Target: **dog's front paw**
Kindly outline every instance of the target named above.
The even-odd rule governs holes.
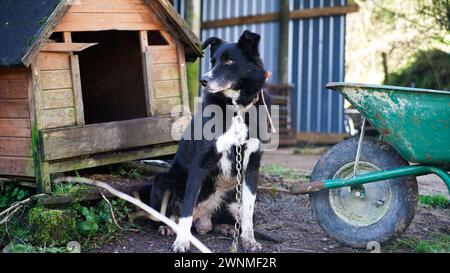
[[[262,251],[262,247],[261,244],[254,239],[251,240],[243,239],[242,240],[243,247],[245,252],[260,252]]]
[[[158,230],[161,235],[165,237],[173,236],[176,233],[168,226],[163,225],[159,227],[159,230]]]
[[[188,252],[190,248],[190,244],[189,240],[188,240],[184,238],[177,238],[173,244],[172,248],[173,252],[178,253],[183,253]]]

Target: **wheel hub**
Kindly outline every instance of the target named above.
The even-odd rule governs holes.
[[[367,226],[375,223],[382,219],[387,212],[392,202],[392,194],[391,187],[388,181],[382,181],[351,187],[346,187],[329,190],[330,203],[332,208],[338,217],[344,221],[354,226]],[[353,176],[354,162],[351,162],[341,167],[332,178],[349,178]],[[358,165],[358,175],[366,173],[380,170],[378,167],[368,162],[360,161]]]

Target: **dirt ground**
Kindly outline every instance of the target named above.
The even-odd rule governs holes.
[[[281,242],[275,242],[262,239],[257,240],[263,245],[263,252],[297,252],[301,253],[318,252],[366,252],[370,250],[350,248],[342,245],[325,234],[319,226],[309,207],[308,196],[295,196],[283,193],[270,193],[258,192],[256,210],[254,215],[255,227],[281,239]],[[138,232],[123,232],[114,240],[97,249],[88,250],[94,252],[124,253],[135,252],[141,253],[158,252],[169,252],[175,237],[164,238],[151,228],[147,220],[140,220],[137,222],[142,229]],[[420,239],[426,239],[435,234],[450,233],[450,209],[434,209],[419,205],[414,219],[404,236],[413,236]],[[263,164],[276,164],[285,166],[293,169],[300,173],[309,174],[320,155],[295,155],[292,148],[287,148],[266,153],[263,158]],[[232,239],[219,234],[212,233],[197,237],[214,252],[228,252]],[[444,184],[433,176],[429,175],[418,179],[420,194],[443,194],[449,197]],[[382,246],[381,252],[411,252],[411,249],[392,248],[391,245]],[[197,252],[194,248],[191,252]]]

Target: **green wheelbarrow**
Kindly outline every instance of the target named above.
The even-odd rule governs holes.
[[[310,183],[297,183],[290,189],[293,194],[309,193],[311,206],[320,225],[325,232],[344,244],[354,247],[366,247],[369,242],[375,241],[381,244],[388,242],[407,229],[413,218],[418,199],[417,175],[437,174],[445,183],[450,192],[450,104],[450,91],[443,91],[376,85],[341,83],[329,83],[326,87],[341,93],[364,117],[361,132],[358,138],[347,139],[334,146],[319,159],[313,170]],[[366,118],[379,133],[379,137],[364,137],[364,133]]]

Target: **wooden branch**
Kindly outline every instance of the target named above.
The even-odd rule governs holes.
[[[78,183],[86,184],[104,189],[116,196],[133,204],[143,210],[168,226],[178,234],[179,232],[183,232],[176,223],[147,205],[141,201],[129,195],[122,192],[116,190],[107,184],[103,182],[95,180],[79,177],[61,177],[54,180],[53,183],[59,183],[63,182]],[[196,238],[190,234],[185,234],[191,243],[203,253],[212,253],[210,249],[208,248]]]
[[[79,52],[84,50],[90,47],[97,45],[99,43],[46,43],[41,47],[41,51],[48,52]]]
[[[269,22],[271,22],[279,20],[279,15],[278,11],[273,13],[269,13],[258,15],[246,16],[226,19],[210,21],[206,21],[202,23],[202,29],[217,28],[228,26]],[[346,6],[329,7],[321,8],[305,9],[299,10],[301,9],[294,10],[289,13],[289,20],[313,18],[325,16],[342,15],[352,12],[355,12],[359,10],[359,5],[350,5]]]

